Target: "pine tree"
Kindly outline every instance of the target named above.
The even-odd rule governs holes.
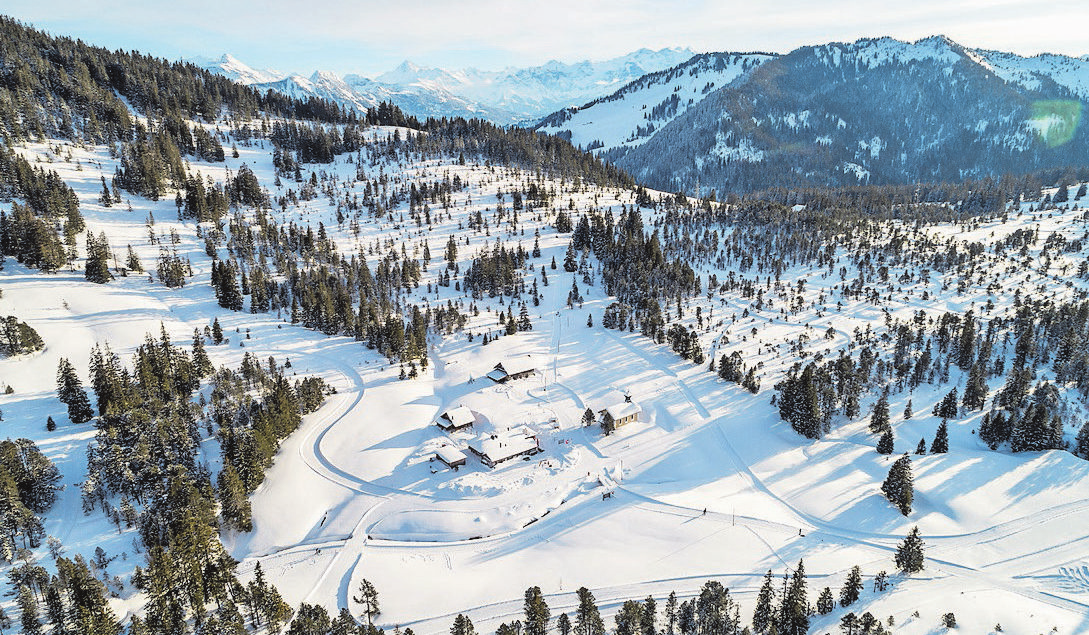
[[[220,324],[217,317],[215,317],[212,326],[212,340],[215,345],[221,345],[224,341],[223,332]]]
[[[127,253],[126,268],[131,271],[142,272],[143,270],[142,263],[130,243],[127,247]]]
[[[447,262],[447,269],[453,269],[456,263],[458,254],[458,249],[457,242],[453,234],[449,236],[445,251],[445,258]]]
[[[834,610],[835,606],[835,601],[831,589],[826,586],[821,592],[818,598],[816,607],[818,615],[826,615]]]
[[[21,624],[24,635],[42,635],[42,625],[39,619],[38,603],[36,598],[30,588],[24,584],[20,586],[18,590],[17,601],[21,614]]]
[[[969,310],[965,315],[964,321],[961,326],[961,332],[957,347],[957,365],[962,370],[967,370],[972,366],[976,356],[976,329],[973,311]]]
[[[47,416],[46,429],[50,432],[55,431],[56,427],[56,424],[52,417],[53,416]]]
[[[230,527],[242,532],[248,532],[252,530],[252,520],[251,505],[242,482],[233,466],[228,463],[223,468],[217,478],[217,491],[221,507],[221,513],[225,524]]]
[[[884,431],[877,444],[876,449],[879,454],[886,455],[892,454],[894,451],[894,436],[891,427]]]
[[[104,233],[100,233],[97,240],[89,230],[87,237],[87,259],[85,265],[85,280],[99,284],[108,282],[114,278],[109,270],[110,251],[107,239]]]
[[[353,596],[353,601],[358,604],[362,605],[363,611],[368,620],[368,625],[371,624],[374,616],[380,613],[377,590],[366,578],[360,580],[358,588],[358,595]]]
[[[1030,404],[1020,418],[1014,425],[1010,440],[1013,452],[1032,451],[1039,451],[1064,448],[1062,421],[1058,416],[1051,414],[1049,406],[1041,402]],[[1041,393],[1038,389],[1037,396],[1037,402]]]
[[[955,386],[941,401],[936,404],[933,410],[933,414],[944,419],[955,419],[958,413],[957,410],[958,392]]]
[[[620,609],[616,614],[614,618],[616,626],[614,630],[615,635],[639,635],[643,614],[643,607],[640,602],[632,600],[627,600],[622,605]]]
[[[757,633],[761,634],[769,632],[775,620],[775,616],[773,578],[772,571],[768,569],[758,595],[752,621],[753,630]]]
[[[572,242],[569,245],[564,258],[563,267],[566,272],[575,272],[578,268],[575,249]]]
[[[524,595],[524,635],[547,635],[550,616],[550,611],[539,586],[527,588]]]
[[[847,607],[857,601],[863,588],[861,570],[859,566],[855,565],[849,573],[844,585],[840,591],[839,600],[840,606]]]
[[[677,599],[675,591],[672,590],[666,601],[665,614],[665,635],[675,635],[676,630],[677,612]]]
[[[927,452],[927,447],[926,443],[925,438],[921,438],[915,452],[916,455],[925,455]]]
[[[800,560],[791,578],[790,585],[781,605],[780,612],[781,617],[779,630],[782,635],[807,635],[809,626],[809,607],[807,598],[804,562]]]
[[[450,635],[477,635],[473,624],[469,617],[459,613],[455,619],[450,631]]]
[[[930,454],[936,454],[947,453],[949,445],[947,420],[943,419],[938,427],[930,448]]]
[[[924,555],[923,551],[924,543],[919,536],[919,531],[916,525],[898,548],[894,558],[896,566],[901,572],[910,574],[923,570],[924,566]]]
[[[913,499],[913,481],[910,458],[905,454],[894,463],[881,487],[881,491],[890,502],[899,509],[904,516],[910,515]]]
[[[517,331],[532,331],[532,324],[529,317],[527,306],[523,303],[521,306],[517,326]]]
[[[61,594],[61,586],[60,581],[55,578],[55,582],[49,585],[46,591],[45,599],[46,607],[46,614],[50,622],[53,626],[52,632],[56,635],[68,635],[68,612]]]
[[[986,373],[984,365],[977,362],[971,366],[965,388],[965,392],[962,401],[963,406],[969,410],[982,410],[985,404],[988,391],[986,383]]]
[[[210,375],[214,369],[210,360],[205,350],[202,337],[197,329],[194,330],[192,350],[192,354],[194,369],[198,377],[206,377]]]
[[[875,434],[884,432],[891,429],[890,424],[888,397],[887,392],[884,392],[875,404],[869,423],[869,428],[870,432]]]
[[[983,416],[979,431],[979,436],[992,450],[997,449],[1000,444],[1009,441],[1012,434],[1013,422],[1002,410],[990,412]]]
[[[1089,460],[1089,422],[1085,422],[1080,428],[1075,440],[1075,448],[1072,453],[1084,459]]]
[[[213,263],[212,282],[219,305],[224,308],[236,311],[242,310],[244,303],[243,296],[239,288],[234,267],[229,263],[217,261]]]
[[[557,619],[557,628],[559,635],[570,635],[572,630],[572,625],[570,619],[566,613],[561,613]]]
[[[88,396],[80,381],[72,364],[64,357],[58,362],[57,383],[58,399],[67,405],[69,418],[74,423],[83,423],[90,420],[94,415]]]
[[[577,590],[578,606],[576,611],[573,631],[574,635],[605,635],[605,627],[596,604],[595,599],[591,591],[585,587],[581,587]]]
[[[616,428],[614,419],[608,411],[602,413],[601,426],[603,433],[607,436],[612,434]]]
[[[903,414],[903,420],[910,420],[913,415],[913,410],[912,401],[913,400],[909,399],[905,407]]]
[[[101,176],[102,191],[98,199],[100,204],[104,207],[111,207],[113,203],[111,193],[104,176]]]
[[[643,611],[640,623],[640,635],[658,635],[657,622],[657,605],[655,600],[651,595],[643,600]]]

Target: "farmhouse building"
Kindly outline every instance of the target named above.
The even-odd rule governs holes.
[[[444,412],[436,421],[436,425],[448,433],[471,427],[475,422],[476,418],[474,414],[468,407],[463,406],[459,406]]]
[[[514,380],[532,376],[536,371],[535,359],[527,355],[502,362],[496,364],[493,370],[485,376],[497,383],[504,383],[509,380]]]
[[[469,442],[469,451],[478,456],[485,465],[493,468],[498,464],[520,456],[531,456],[541,452],[537,438],[524,429],[482,436]]]

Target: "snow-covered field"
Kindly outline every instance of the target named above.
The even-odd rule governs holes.
[[[719,579],[740,603],[747,623],[764,572],[784,573],[804,557],[812,603],[824,585],[836,590],[856,563],[867,578],[895,569],[891,552],[915,524],[927,544],[927,569],[909,577],[893,575],[891,590],[874,594],[869,585],[853,611],[894,619],[896,633],[941,633],[940,615],[952,611],[967,632],[1084,632],[1089,626],[1089,463],[1063,451],[1014,454],[990,450],[974,435],[982,412],[950,423],[950,453],[914,457],[916,509],[904,518],[878,490],[893,459],[876,453],[865,420],[837,421],[830,435],[813,443],[797,435],[768,402],[790,359],[779,353],[805,333],[810,353],[848,349],[856,329],[885,330],[885,313],[870,303],[846,299],[840,311],[820,311],[816,297],[835,294],[840,278],[797,265],[781,275],[787,289],[805,277],[807,305],[799,314],[753,308],[737,294],[709,293],[684,303],[686,324],[700,306],[707,321],[699,336],[710,357],[739,349],[749,367],[762,362],[762,391],[754,396],[638,334],[601,328],[601,312],[611,301],[600,288],[576,280],[585,300],[568,309],[571,275],[548,265],[563,260],[570,236],[552,230],[553,211],[523,212],[517,235],[504,223],[484,232],[464,229],[470,212],[495,210],[497,189],[509,193],[534,177],[520,171],[431,159],[405,164],[379,161],[392,183],[457,175],[469,184],[430,228],[403,219],[408,205],[383,222],[362,218],[358,236],[336,222],[335,209],[323,196],[274,213],[277,222],[326,227],[342,253],[373,257],[387,238],[415,255],[426,240],[433,258],[412,299],[432,305],[474,302],[457,289],[431,285],[443,270],[443,246],[456,234],[462,272],[477,251],[501,241],[530,249],[539,228],[541,253],[523,272],[529,282],[547,273],[540,306],[528,306],[533,329],[481,344],[482,334],[500,332],[496,310],[519,312],[517,303],[484,297],[464,332],[432,338],[428,365],[415,380],[399,380],[399,366],[347,337],[325,337],[272,314],[235,313],[218,307],[208,282],[211,264],[193,222],[178,222],[172,196],[156,203],[131,196],[131,206],[99,207],[100,176],[112,176],[115,164],[104,149],[23,147],[76,188],[90,230],[106,232],[119,259],[130,243],[150,270],[159,250],[147,242],[149,212],[158,235],[174,229],[196,275],[184,288],[169,290],[137,273],[100,286],[84,281],[81,268],[47,276],[9,261],[0,275],[0,315],[13,314],[39,331],[48,346],[32,356],[0,360],[0,382],[15,390],[0,397],[5,436],[33,438],[60,467],[66,487],[46,521],[46,532],[61,539],[69,552],[90,555],[96,545],[123,556],[109,573],[125,577],[139,563],[133,529],[117,531],[100,513],[81,514],[78,484],[86,477],[85,451],[94,428],[69,424],[54,389],[57,361],[66,356],[84,377],[93,343],[106,341],[124,358],[161,324],[180,343],[218,317],[231,342],[208,348],[214,363],[236,365],[244,352],[290,358],[294,372],[324,376],[338,391],[286,441],[253,498],[254,530],[221,536],[245,576],[258,561],[292,606],[304,601],[359,611],[350,598],[363,577],[375,583],[383,603],[378,622],[428,635],[445,632],[458,612],[469,614],[481,633],[521,616],[523,589],[540,585],[554,615],[574,609],[576,588],[588,586],[608,614],[626,599],[692,597],[707,579]],[[1042,285],[1067,298],[1086,283],[1026,267],[1007,274],[996,264],[987,274],[1001,279],[1001,291],[955,290],[939,275],[885,304],[894,319],[995,304],[996,316],[1013,306],[1014,291]],[[1025,227],[1079,238],[1085,231],[1078,211],[1034,215],[1027,212],[968,230],[954,225],[922,228],[933,236],[990,242]],[[925,385],[890,399],[899,454],[938,426],[929,409],[949,389]],[[488,468],[465,448],[478,436],[521,428],[534,433],[542,452]],[[619,212],[635,195],[551,181],[556,203]],[[608,436],[581,423],[582,413],[620,403],[627,394],[642,407],[641,419]],[[245,161],[275,196],[270,147],[240,146],[240,158],[226,160],[232,172]],[[498,363],[534,355],[536,373],[499,385],[484,377]],[[434,424],[440,413],[462,404],[478,415],[473,430],[446,434]],[[468,464],[454,472],[432,457],[444,443],[466,450]],[[340,158],[336,164],[304,169],[339,175],[339,188],[351,187],[356,165]],[[128,586],[115,606],[119,614],[138,609],[143,599]],[[813,621],[812,632],[836,631],[844,608]],[[211,470],[218,470],[218,447],[210,435],[201,456]],[[221,180],[224,166],[193,163],[193,168]],[[1066,431],[1071,438],[1084,417],[1075,409]],[[917,415],[906,421],[899,415],[910,397]],[[59,421],[55,434],[44,431],[47,414]],[[367,164],[368,177],[378,176],[379,164]],[[648,230],[656,216],[644,209]]]

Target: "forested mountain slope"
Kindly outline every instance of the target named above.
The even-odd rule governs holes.
[[[624,90],[572,112],[559,112],[545,120],[541,129],[572,138],[579,146],[600,148],[599,153],[654,187],[674,191],[747,191],[779,186],[882,184],[953,181],[1071,165],[1084,166],[1088,146],[1086,127],[1080,124],[1089,77],[1089,61],[1059,56],[1018,57],[1014,55],[968,49],[941,36],[910,43],[885,38],[807,47],[770,58],[725,86],[700,67],[681,66],[660,76],[670,81],[639,81]],[[673,90],[667,101],[649,89],[658,83]]]

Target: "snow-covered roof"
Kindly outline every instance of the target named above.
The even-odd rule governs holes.
[[[492,462],[499,462],[536,448],[538,443],[535,438],[526,434],[524,428],[516,431],[510,431],[494,435],[482,435],[478,438],[470,441],[470,448],[480,455],[487,456]]]
[[[538,367],[537,361],[533,356],[527,355],[521,355],[502,362],[496,366],[501,365],[508,375],[512,375],[534,370]]]
[[[475,416],[471,410],[465,406],[459,406],[448,410],[442,414],[442,418],[446,420],[454,427],[461,427],[475,423]]]
[[[641,412],[641,408],[637,403],[630,401],[625,401],[611,405],[604,409],[613,419],[621,419],[631,415]]]
[[[503,370],[499,369],[495,369],[491,371],[485,376],[497,382],[501,381],[507,377],[508,373]]]
[[[436,455],[443,461],[448,464],[453,464],[457,462],[461,462],[467,460],[467,455],[457,448],[451,445],[443,445],[436,450]]]

